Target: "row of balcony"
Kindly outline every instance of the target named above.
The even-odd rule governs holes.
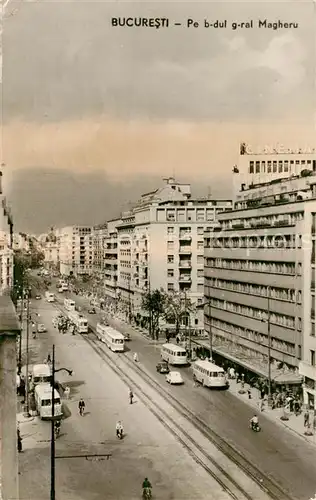
[[[231,227],[223,227],[223,230],[230,229],[228,228],[235,229],[241,229],[258,228],[279,227],[294,226],[296,221],[292,220],[288,219],[288,220],[271,221],[267,220],[266,221],[262,220],[263,221],[247,222],[233,222],[231,223]]]

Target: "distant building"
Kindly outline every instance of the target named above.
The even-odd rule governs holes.
[[[14,233],[13,236],[13,250],[15,250],[27,252],[30,250],[30,246],[28,236],[24,233],[20,233],[22,232],[18,233]]]
[[[97,226],[94,226],[93,231],[93,264],[94,272],[103,275],[104,271],[104,255],[105,243],[107,235],[107,224],[105,223]]]
[[[13,226],[12,217],[9,209],[7,206],[6,199],[2,192],[2,172],[0,172],[0,200],[1,204],[0,209],[0,295],[8,294],[11,292],[13,285]]]
[[[66,275],[78,275],[86,274],[91,275],[93,272],[93,228],[88,226],[69,226],[56,230],[58,246],[60,270],[61,274]]]
[[[118,280],[118,239],[117,226],[121,221],[121,219],[114,219],[107,222],[107,235],[105,240],[104,255],[104,292],[109,302],[113,304],[117,309],[117,302],[119,297],[118,292],[117,286]]]

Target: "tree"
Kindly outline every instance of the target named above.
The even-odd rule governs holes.
[[[194,311],[193,305],[191,299],[187,297],[185,293],[177,292],[172,292],[165,295],[165,316],[167,320],[174,322],[176,330],[176,334],[177,336],[180,330],[181,320],[185,317],[187,317],[190,313]]]
[[[155,289],[157,290],[147,292],[143,297],[142,304],[143,309],[149,313],[149,330],[151,334],[152,338],[158,340],[159,336],[159,322],[160,318],[164,315],[166,295],[163,290]]]

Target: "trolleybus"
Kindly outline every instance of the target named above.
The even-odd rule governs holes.
[[[68,313],[68,317],[70,321],[74,324],[78,333],[88,333],[88,322],[87,318],[75,311],[72,311]]]
[[[101,325],[103,324],[98,323],[96,329],[98,339],[105,343],[113,352],[124,352],[124,335],[119,332],[113,328],[109,326]]]
[[[165,361],[169,363],[171,365],[187,365],[188,363],[186,350],[183,347],[169,343],[167,343],[161,346],[161,358]]]
[[[64,301],[64,306],[67,311],[75,311],[75,301],[71,299],[65,298]]]
[[[47,302],[54,302],[55,300],[55,294],[51,292],[47,291],[45,293],[45,297]]]
[[[35,399],[36,409],[41,419],[52,419],[52,388],[50,384],[40,384],[35,387],[34,395]],[[54,418],[59,419],[62,415],[62,408],[60,395],[56,389],[54,389]]]
[[[226,374],[223,368],[216,365],[208,360],[197,360],[193,365],[193,378],[204,386],[211,388],[219,388],[226,389],[229,385]]]

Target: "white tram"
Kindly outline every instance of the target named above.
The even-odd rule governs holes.
[[[78,333],[88,333],[88,322],[87,318],[75,311],[72,311],[68,313],[68,317],[70,321],[74,324]]]
[[[75,301],[71,299],[65,298],[64,301],[64,306],[67,311],[75,311]]]
[[[124,352],[124,335],[119,332],[113,328],[109,326],[103,325],[98,322],[96,329],[96,333],[99,340],[103,342],[114,352]]]
[[[52,419],[52,388],[50,384],[40,384],[35,387],[34,393],[35,399],[36,409],[41,419]],[[56,389],[54,389],[54,417],[59,418],[62,416],[62,408],[60,395]]]
[[[172,365],[187,365],[188,363],[186,350],[182,347],[171,343],[167,343],[161,346],[161,358],[165,361]]]
[[[220,388],[224,389],[229,387],[229,385],[226,374],[223,368],[216,365],[208,360],[197,360],[193,365],[193,378],[204,386],[211,388]]]

